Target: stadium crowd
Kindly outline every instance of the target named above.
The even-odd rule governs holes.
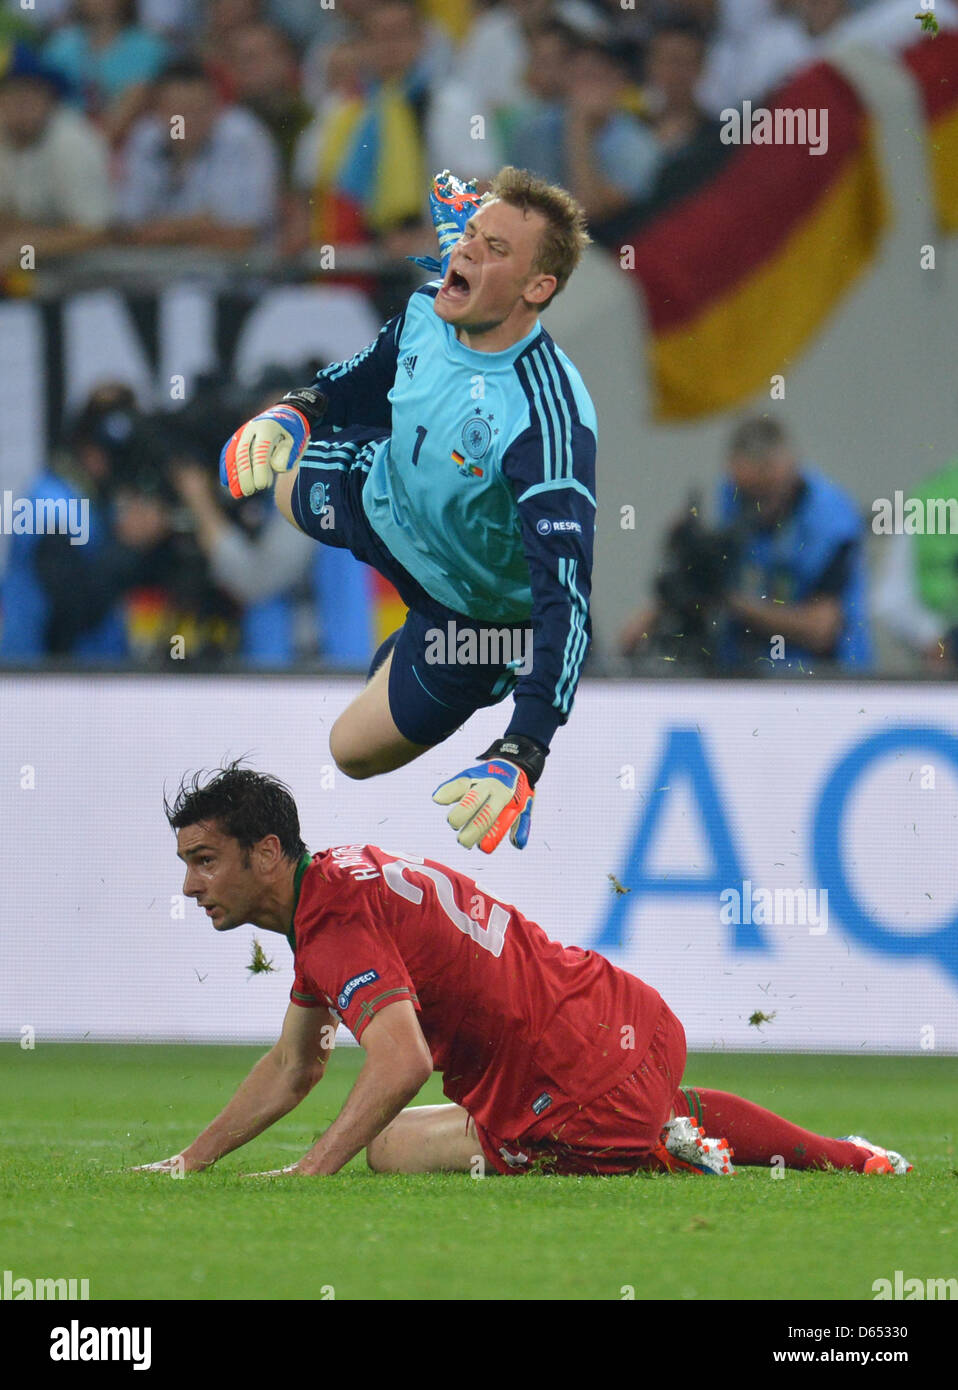
[[[913,32],[913,8],[891,0],[648,0],[230,0],[37,0],[31,9],[9,0],[0,8],[0,295],[26,294],[20,260],[25,243],[45,262],[64,263],[110,247],[199,250],[237,257],[257,250],[287,262],[323,247],[368,249],[383,266],[428,249],[433,238],[425,199],[431,172],[447,167],[484,181],[506,162],[528,168],[569,188],[584,205],[595,241],[616,247],[622,226],[637,227],[712,176],[730,151],[718,136],[722,109],[764,96],[834,43],[852,39],[889,51]],[[63,431],[60,449],[37,488],[57,496],[89,496],[94,504],[96,544],[82,549],[13,537],[3,578],[0,661],[34,660],[49,655],[119,660],[158,653],[147,637],[137,643],[129,606],[138,594],[161,592],[201,636],[193,649],[279,665],[324,651],[315,550],[260,506],[231,511],[214,484],[216,458],[240,411],[303,382],[273,377],[240,402],[221,381],[202,431],[150,424],[147,411],[121,383],[104,383]],[[955,584],[935,592],[945,611],[924,613],[919,650],[954,653],[943,638],[958,622]],[[856,614],[868,605],[851,538],[844,534],[823,594],[854,584]],[[914,630],[887,580],[883,612],[904,633]],[[617,643],[634,656],[649,622],[641,611]],[[937,0],[938,22],[956,23],[953,0]],[[854,665],[869,668],[868,642],[860,639]]]
[[[8,0],[0,14],[0,268],[9,269],[26,240],[48,256],[78,254],[96,243],[245,250],[259,244],[288,257],[312,244],[374,243],[396,258],[423,245],[427,176],[444,166],[486,179],[508,162],[561,182],[580,199],[599,238],[625,212],[633,226],[708,176],[729,150],[718,138],[718,113],[748,98],[755,102],[834,42],[851,38],[887,48],[901,43],[914,21],[898,0],[784,0],[518,0],[488,5],[475,0],[280,0],[37,0],[30,10]],[[939,23],[952,16],[952,0],[939,0]]]

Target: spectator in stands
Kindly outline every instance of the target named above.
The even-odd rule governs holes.
[[[619,50],[626,54],[633,70],[641,70],[647,44],[655,24],[664,17],[681,9],[680,5],[664,0],[642,0],[630,7],[623,6],[620,0],[596,0],[609,27],[611,40]]]
[[[757,101],[771,94],[802,68],[811,64],[823,53],[829,38],[837,33],[848,12],[847,0],[780,0],[770,13],[741,36],[734,55],[730,55],[724,74],[724,90],[712,94],[712,110],[716,115],[715,101],[721,99],[724,107],[738,106],[745,99]]]
[[[376,10],[383,4],[385,0],[336,0],[335,8],[321,12],[303,60],[303,94],[317,112],[324,107],[329,81],[328,67],[334,52],[342,44],[352,44],[365,38]],[[455,52],[449,26],[441,22],[442,15],[435,12],[446,0],[408,0],[413,12],[413,21],[420,35],[419,69],[422,81],[432,94],[454,70]],[[458,29],[460,16],[452,16],[451,29]]]
[[[258,22],[241,26],[229,38],[224,57],[237,103],[253,113],[270,133],[280,156],[284,177],[288,177],[298,136],[313,118],[313,111],[300,94],[297,59],[293,43],[283,31],[268,23]]]
[[[694,20],[676,18],[665,21],[656,28],[649,42],[645,72],[646,80],[647,120],[664,155],[663,166],[676,158],[699,138],[705,127],[717,132],[718,126],[709,122],[698,105],[695,93],[702,66],[705,47],[705,33]]]
[[[191,55],[201,60],[208,72],[221,62],[223,53],[227,46],[233,33],[247,25],[262,22],[266,19],[262,0],[210,0],[204,8],[201,26],[190,48]]]
[[[808,674],[825,666],[862,671],[872,664],[863,551],[864,522],[852,497],[817,470],[801,461],[783,424],[763,416],[745,419],[735,427],[729,441],[726,472],[718,491],[719,546],[702,530],[695,543],[720,555],[723,563],[696,594],[685,584],[686,605],[661,601],[636,613],[623,630],[619,644],[626,655],[636,655],[656,637],[683,639],[693,619],[700,627],[685,657],[700,666],[700,644],[704,633],[718,669],[745,674]],[[675,580],[697,571],[696,554],[677,555]],[[659,582],[660,595],[684,588]]]
[[[430,99],[428,35],[412,0],[379,0],[363,13],[360,78],[362,94],[347,96],[317,119],[301,136],[295,159],[295,183],[301,195],[300,211],[310,207],[310,242],[343,246],[376,241],[395,258],[419,252],[432,236],[424,218],[428,181],[423,123]]]
[[[349,114],[361,100],[364,87],[364,44],[360,38],[349,38],[331,46],[324,56],[326,83],[324,96],[311,122],[300,135],[294,151],[281,243],[281,255],[295,258],[312,245],[353,245],[367,241],[367,232],[358,214],[351,214],[347,205],[331,195],[317,204],[314,195],[319,174],[320,151],[326,134],[348,120]]]
[[[432,173],[447,167],[465,177],[490,178],[507,160],[507,131],[502,125],[519,101],[529,61],[529,35],[536,28],[548,22],[553,0],[505,0],[501,3],[477,5],[474,20],[445,71],[437,76],[427,122],[427,137]],[[482,113],[485,123],[484,139],[475,139],[473,116]]]
[[[651,130],[634,113],[634,84],[625,64],[616,50],[596,44],[578,49],[569,68],[569,80],[562,118],[562,145],[565,173],[562,181],[584,206],[591,230],[622,212],[628,205],[649,194],[662,156]]]
[[[503,158],[496,163],[508,162],[520,168],[531,169],[552,183],[563,184],[566,178],[566,162],[563,143],[565,116],[565,100],[569,85],[569,68],[574,56],[574,38],[563,25],[547,22],[532,29],[527,36],[526,63],[512,103],[504,103],[500,113],[499,128],[502,138]]]
[[[45,656],[70,656],[77,660],[123,660],[128,654],[128,639],[122,600],[131,590],[155,581],[163,569],[162,556],[170,525],[169,510],[158,500],[136,495],[127,485],[137,412],[132,392],[124,384],[108,383],[95,390],[73,426],[65,454],[35,482],[28,499],[89,504],[89,529],[86,543],[72,544],[69,534],[13,534],[1,590],[0,661],[32,661]]]
[[[717,118],[724,109],[739,104],[743,91],[741,76],[746,54],[757,37],[778,14],[775,0],[717,0],[709,30],[709,42],[697,91],[698,101],[709,115]]]
[[[868,48],[893,54],[916,42],[915,10],[897,0],[872,0],[859,4],[852,0],[780,0],[718,0],[716,29],[701,80],[699,96],[704,109],[713,117],[747,99],[757,102],[775,92],[803,68],[845,48]],[[958,27],[958,8],[953,0],[935,0],[934,13],[941,29]]]
[[[119,198],[124,243],[142,246],[194,246],[229,252],[242,252],[271,237],[276,221],[280,161],[268,132],[251,112],[219,103],[212,83],[200,64],[183,59],[167,67],[157,84],[153,113],[136,124],[128,141]]]
[[[111,211],[107,148],[103,139],[86,118],[63,103],[61,80],[41,65],[25,48],[18,48],[15,60],[0,81],[0,270],[22,265],[23,247],[32,248],[32,267],[40,269],[50,260],[81,253],[104,241]]]
[[[874,617],[920,659],[927,672],[953,675],[958,668],[958,531],[945,527],[923,527],[921,533],[892,534],[881,542],[887,553],[875,590]],[[918,498],[927,514],[930,501],[953,511],[958,504],[958,459],[911,491],[908,498]]]
[[[142,26],[154,33],[166,36],[180,44],[184,44],[196,28],[199,8],[193,0],[137,0],[137,18]]]
[[[596,239],[615,246],[653,217],[711,177],[732,152],[720,139],[720,122],[707,116],[699,105],[697,95],[706,49],[706,36],[697,19],[672,17],[659,24],[651,35],[646,52],[645,120],[656,142],[658,157],[654,176],[646,193],[623,208],[617,218],[591,228]]]
[[[112,145],[121,140],[148,100],[149,86],[170,56],[165,39],[136,24],[136,0],[74,0],[74,21],[53,34],[44,47],[44,60],[69,83],[85,113],[95,120]]]
[[[235,99],[233,77],[225,57],[232,35],[247,25],[262,22],[265,18],[263,0],[211,0],[206,6],[202,25],[189,46],[189,56],[199,60],[210,78],[221,101],[231,104]]]
[[[315,34],[304,55],[302,65],[302,84],[304,96],[316,112],[321,114],[329,103],[330,86],[338,86],[338,78],[330,70],[330,62],[341,45],[354,45],[362,38],[362,14],[369,9],[369,0],[339,0],[334,9],[321,12],[321,22],[317,24]]]
[[[317,0],[266,0],[266,16],[271,23],[279,27],[294,40],[298,47],[311,43],[317,35],[323,32],[330,21],[343,6],[344,0],[336,0],[336,4],[324,6]]]

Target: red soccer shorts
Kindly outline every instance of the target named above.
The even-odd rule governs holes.
[[[567,1106],[514,1140],[499,1136],[477,1122],[476,1129],[486,1160],[497,1173],[514,1174],[535,1170],[563,1175],[623,1175],[644,1167],[660,1167],[653,1155],[683,1076],[686,1058],[686,1036],[679,1020],[664,1003],[649,1050],[630,1076],[586,1106]]]

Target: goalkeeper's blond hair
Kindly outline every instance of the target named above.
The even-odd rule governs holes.
[[[531,209],[545,218],[547,225],[541,236],[537,253],[532,268],[533,273],[555,275],[557,282],[556,290],[540,307],[544,309],[565,286],[579,262],[584,249],[592,242],[586,227],[585,213],[580,203],[564,188],[554,185],[526,170],[507,165],[499,171],[483,201],[498,199],[525,212]]]

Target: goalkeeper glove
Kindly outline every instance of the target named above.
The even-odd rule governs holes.
[[[440,261],[433,257],[411,257],[407,258],[428,271],[446,276],[451,249],[462,235],[466,224],[475,213],[482,202],[477,190],[477,182],[474,178],[466,184],[445,170],[434,178],[430,194],[430,208],[439,243]]]
[[[288,393],[279,404],[253,418],[237,430],[220,453],[220,480],[234,498],[246,497],[269,487],[275,473],[286,471],[298,462],[309,441],[311,430],[322,421],[327,402],[325,396],[314,388],[302,388]]]
[[[535,784],[542,772],[547,752],[538,742],[522,735],[512,735],[496,741],[480,756],[481,762],[440,785],[433,794],[433,800],[442,806],[457,803],[447,817],[448,824],[458,832],[458,842],[468,849],[478,842],[480,850],[491,854],[508,831],[513,844],[518,849],[525,848],[529,835]]]

